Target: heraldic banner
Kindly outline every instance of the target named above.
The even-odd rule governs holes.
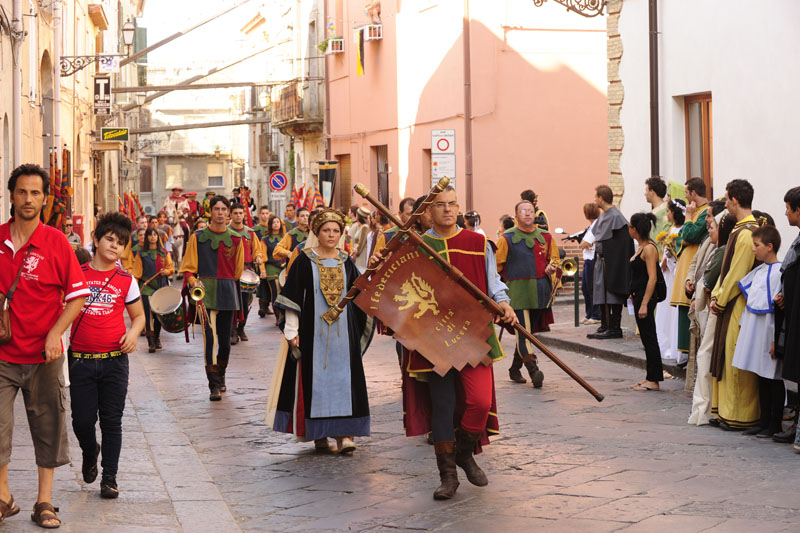
[[[408,240],[396,250],[368,280],[360,277],[357,286],[361,291],[354,302],[369,315],[379,319],[394,332],[394,338],[408,349],[416,351],[431,363],[434,371],[443,376],[453,367],[460,371],[467,363],[475,367],[488,355],[490,347],[487,341],[491,335],[492,314],[462,286],[448,276],[438,263]]]

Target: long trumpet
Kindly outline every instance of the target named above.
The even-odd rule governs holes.
[[[205,291],[204,287],[200,286],[194,286],[190,291],[190,297],[196,302],[203,300],[205,295]]]

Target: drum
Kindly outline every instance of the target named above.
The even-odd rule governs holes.
[[[178,333],[183,331],[186,327],[184,309],[182,305],[182,297],[180,289],[170,286],[159,288],[150,298],[150,304],[151,310],[166,331],[173,333]]]
[[[242,273],[239,281],[242,292],[247,293],[255,293],[257,289],[260,282],[260,278],[256,273],[249,269],[245,269]]]

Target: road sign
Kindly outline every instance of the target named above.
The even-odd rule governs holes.
[[[431,154],[455,154],[455,129],[446,129],[444,130],[432,130],[431,135]]]
[[[432,186],[436,184],[441,178],[446,177],[450,178],[450,185],[455,188],[456,179],[456,163],[455,154],[432,154],[431,159],[432,169],[431,167]]]
[[[288,181],[287,177],[284,173],[279,171],[275,171],[270,175],[269,180],[269,185],[272,190],[277,192],[282,191],[287,187]]]
[[[101,140],[105,141],[114,140],[121,141],[125,141],[129,140],[129,128],[113,128],[111,127],[107,128],[103,127],[105,128],[101,128]]]
[[[111,104],[111,80],[109,76],[94,76],[94,113],[97,115],[106,115],[110,114]]]

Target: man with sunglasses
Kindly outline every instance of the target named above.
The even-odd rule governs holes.
[[[70,245],[75,249],[82,246],[82,242],[80,236],[73,232],[73,222],[71,218],[67,218],[65,222],[64,234],[65,234]]]

